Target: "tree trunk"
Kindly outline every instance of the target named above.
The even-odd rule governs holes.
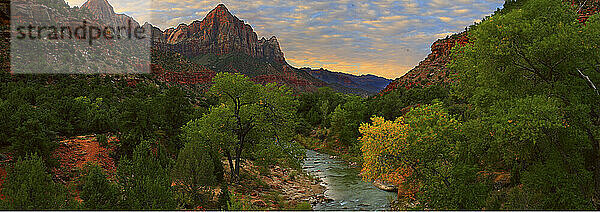
[[[226,154],[227,158],[229,163],[230,171],[232,179],[234,178],[234,171],[235,171],[233,162],[230,151],[228,150],[227,149]]]
[[[235,171],[234,175],[237,181],[239,182],[239,176],[240,166],[241,158],[242,148],[244,143],[244,139],[242,138],[240,138],[239,146],[236,149],[235,161],[236,159],[235,167]]]

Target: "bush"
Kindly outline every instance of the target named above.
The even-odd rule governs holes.
[[[119,163],[117,174],[119,184],[123,190],[124,198],[120,205],[120,209],[131,210],[165,210],[174,209],[176,205],[173,196],[173,192],[171,186],[171,180],[168,173],[170,164],[169,161],[163,160],[159,157],[161,153],[160,149],[153,147],[149,141],[143,141],[134,150],[132,160],[126,159],[122,159]]]
[[[60,184],[56,184],[52,181],[51,177],[47,172],[43,160],[35,154],[26,156],[24,159],[20,159],[15,163],[13,167],[8,170],[7,178],[1,191],[4,198],[0,203],[1,209],[8,210],[38,210],[61,209],[65,209],[73,207],[73,202],[69,197],[67,190]]]
[[[108,137],[106,135],[102,134],[96,137],[96,141],[99,143],[100,147],[107,147],[108,145]]]
[[[244,211],[253,210],[255,209],[253,205],[248,200],[244,199],[238,198],[235,194],[231,193],[229,198],[230,200],[228,204],[227,205],[227,210],[232,211]]]
[[[212,194],[209,189],[212,187],[222,183],[224,171],[220,154],[214,149],[204,145],[200,142],[188,142],[180,152],[177,161],[173,170],[173,176],[177,183],[186,195],[190,196],[192,198],[184,198],[192,201],[193,207],[201,205],[209,199]]]
[[[109,181],[107,176],[102,168],[96,164],[91,164],[86,167],[79,186],[80,198],[85,202],[83,202],[85,209],[96,210],[102,210],[113,209],[117,205],[120,193],[118,188],[116,184]]]

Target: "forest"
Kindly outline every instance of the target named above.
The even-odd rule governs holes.
[[[4,72],[0,78],[0,148],[2,159],[12,159],[14,163],[7,167],[0,194],[0,208],[6,210],[173,210],[177,209],[232,210],[264,210],[239,197],[240,191],[252,177],[242,167],[247,160],[259,167],[282,166],[300,171],[306,149],[315,149],[360,165],[362,179],[367,182],[382,180],[399,187],[392,209],[410,210],[600,210],[600,94],[596,86],[600,86],[600,15],[591,16],[585,23],[578,21],[576,8],[559,0],[508,0],[503,8],[467,29],[469,44],[452,48],[452,60],[448,66],[454,82],[407,88],[401,87],[366,98],[337,92],[326,86],[312,92],[300,93],[284,85],[256,83],[242,74],[225,72],[217,73],[208,89],[197,89],[147,80],[133,85],[106,75],[14,75]],[[60,164],[55,154],[59,140],[75,136],[95,134],[97,142],[112,149],[110,156],[116,163],[116,172],[110,173],[99,164],[88,164],[70,179],[73,183],[62,183],[52,173]],[[310,205],[299,203],[274,209],[311,210]]]

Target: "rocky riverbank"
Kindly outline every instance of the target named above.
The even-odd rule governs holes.
[[[281,167],[277,165],[270,166],[267,168],[257,166],[251,161],[245,161],[241,166],[243,175],[240,183],[232,186],[232,191],[240,198],[250,202],[255,209],[268,210],[283,210],[287,209],[298,210],[302,210],[311,209],[310,205],[325,201],[327,200],[323,194],[325,189],[321,184],[320,180],[312,177],[303,171],[287,167]],[[227,162],[224,167],[229,167]]]

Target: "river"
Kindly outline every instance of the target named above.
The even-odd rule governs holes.
[[[359,170],[349,167],[347,163],[339,159],[333,158],[326,154],[316,152],[311,150],[307,150],[307,156],[303,163],[303,169],[309,173],[321,179],[326,189],[325,196],[333,201],[320,203],[313,206],[313,210],[390,210],[390,203],[397,195],[393,192],[388,192],[378,189],[370,183],[363,182],[359,176]]]

